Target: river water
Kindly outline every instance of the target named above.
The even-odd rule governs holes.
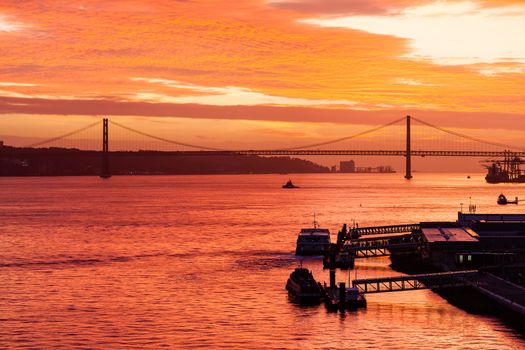
[[[334,174],[292,175],[299,189],[281,189],[288,175],[187,176],[114,177],[107,181],[92,177],[39,178],[0,178],[0,348],[72,348],[275,349],[422,349],[525,349],[525,339],[500,318],[470,314],[451,305],[434,293],[426,290],[368,295],[368,309],[343,314],[327,312],[323,306],[306,308],[289,303],[284,287],[289,274],[300,262],[312,270],[317,280],[328,281],[328,273],[315,258],[299,259],[293,254],[298,230],[311,225],[314,211],[321,226],[336,234],[342,223],[356,221],[361,226],[455,219],[462,202],[465,210],[471,201],[479,212],[520,212],[521,205],[501,208],[496,205],[497,194],[525,197],[525,185],[486,185],[482,175],[434,174],[416,174],[412,182],[405,181],[400,174]],[[357,260],[357,278],[399,274],[390,269],[388,257]],[[339,282],[355,277],[356,272],[338,274]]]

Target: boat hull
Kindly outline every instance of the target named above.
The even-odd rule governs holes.
[[[313,295],[297,294],[293,292],[289,291],[288,290],[288,295],[291,301],[294,303],[305,306],[315,305],[319,305],[321,302],[321,296],[319,295]]]
[[[314,246],[303,246],[298,245],[296,248],[296,255],[299,256],[322,256],[326,254],[329,250],[329,245],[325,246],[318,245]]]
[[[320,304],[322,295],[321,287],[315,280],[309,271],[298,267],[290,276],[285,287],[288,292],[290,299],[294,302],[303,305],[315,305]]]

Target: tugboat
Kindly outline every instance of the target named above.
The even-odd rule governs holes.
[[[294,185],[290,179],[289,179],[286,184],[282,185],[282,188],[299,188],[299,186]]]
[[[500,205],[514,204],[518,204],[518,196],[517,198],[516,196],[514,201],[509,201],[504,194],[501,194],[498,196],[497,203]]]
[[[316,305],[320,303],[322,295],[320,285],[315,280],[311,272],[307,268],[298,267],[290,275],[285,287],[292,299],[302,305]]]
[[[329,229],[319,228],[317,223],[315,219],[315,213],[314,216],[314,228],[305,228],[301,229],[297,239],[296,250],[296,255],[302,256],[305,255],[323,255],[329,252],[331,242],[330,238],[330,234]]]

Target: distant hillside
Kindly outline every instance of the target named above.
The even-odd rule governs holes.
[[[110,154],[110,172],[115,175],[144,174],[234,174],[257,173],[316,173],[329,172],[329,168],[320,165],[306,160],[287,157],[267,157],[236,155],[228,155],[216,156],[202,155],[194,156],[169,154],[161,152],[144,152],[116,152]],[[0,148],[0,176],[52,176],[75,175],[99,175],[101,166],[101,152],[56,148],[35,149],[29,148],[18,148],[5,146]]]

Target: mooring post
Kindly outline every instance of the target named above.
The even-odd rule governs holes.
[[[329,276],[330,282],[329,286],[331,290],[332,289],[336,288],[336,282],[335,269],[332,264],[329,271]]]
[[[110,171],[109,168],[109,153],[108,130],[108,119],[104,117],[103,122],[103,132],[102,159],[102,163],[100,177],[103,178],[107,178],[111,177]]]
[[[406,179],[410,179],[412,178],[411,169],[411,117],[407,115],[406,120],[406,172],[405,177]]]

